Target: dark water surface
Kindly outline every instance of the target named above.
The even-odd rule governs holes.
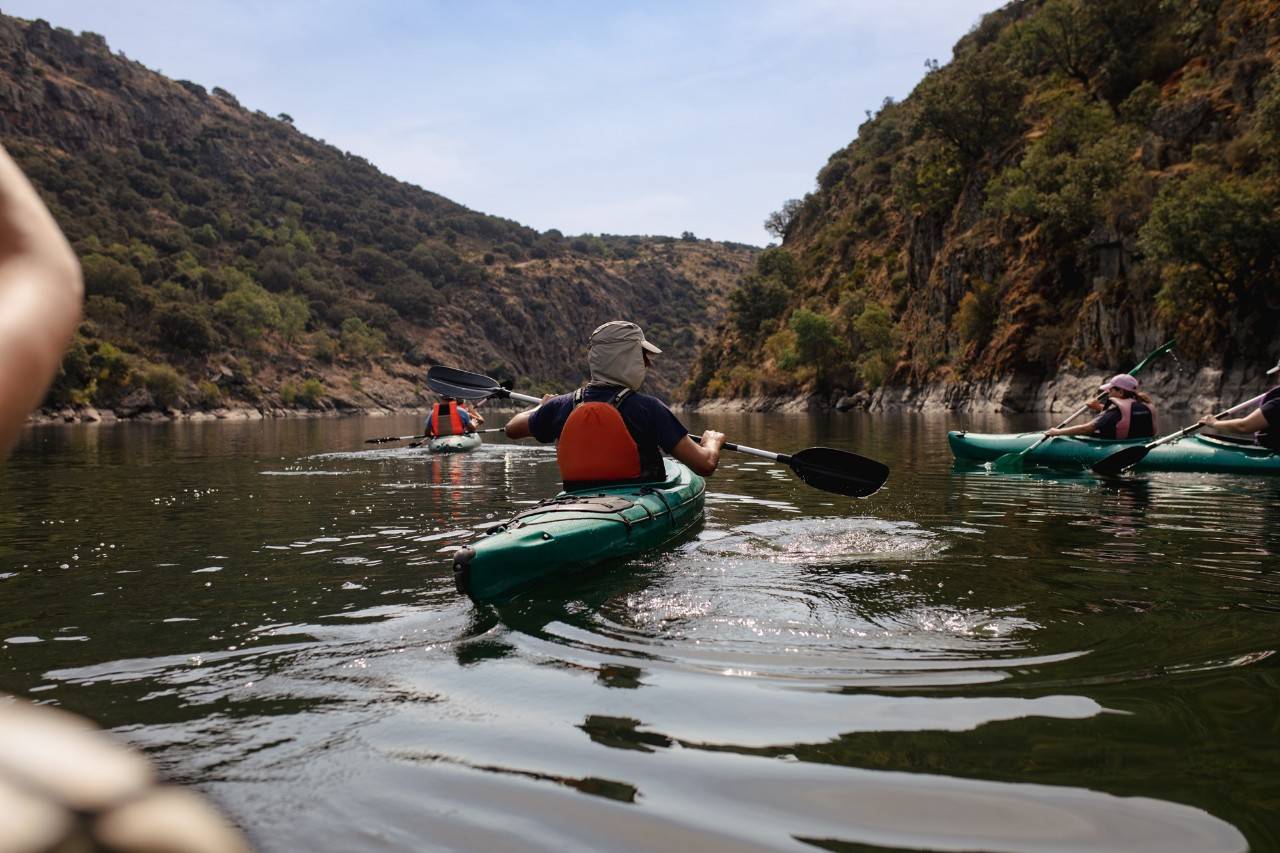
[[[810,490],[779,466],[731,453],[710,485],[705,526],[682,547],[538,590],[500,608],[478,607],[454,592],[446,552],[557,485],[552,452],[498,440],[467,456],[440,458],[404,448],[363,450],[362,437],[413,432],[417,418],[43,428],[30,431],[0,480],[0,688],[87,714],[149,752],[167,774],[209,793],[264,850],[548,849],[841,849],[1219,851],[1280,847],[1280,479],[1164,474],[1108,483],[1080,474],[999,475],[955,468],[945,443],[946,416],[717,416],[733,441],[783,450],[824,443],[883,459],[894,471],[884,492],[857,502]],[[968,425],[998,431],[1030,422],[973,419]]]

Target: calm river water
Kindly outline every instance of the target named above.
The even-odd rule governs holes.
[[[681,547],[537,590],[499,608],[478,607],[455,593],[446,554],[507,514],[556,490],[554,452],[500,438],[470,455],[443,458],[404,448],[365,449],[362,438],[415,431],[417,417],[35,428],[0,478],[0,688],[86,714],[147,751],[167,775],[205,791],[266,851],[402,850],[807,849],[1218,851],[1280,849],[1280,480],[1170,474],[1103,483],[1087,475],[1002,475],[954,467],[944,436],[954,416],[738,416],[715,419],[734,441],[784,451],[822,443],[879,458],[893,468],[887,488],[869,500],[849,501],[804,487],[783,467],[728,452],[710,487],[705,526]],[[963,425],[999,432],[1032,423],[967,417]]]

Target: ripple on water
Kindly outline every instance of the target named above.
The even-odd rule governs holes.
[[[883,686],[964,684],[1004,680],[1014,668],[1046,662],[1047,657],[1026,655],[1029,634],[1041,627],[1017,609],[961,605],[929,576],[918,572],[946,547],[946,539],[916,524],[867,518],[810,518],[757,523],[726,530],[709,530],[680,550],[635,562],[630,588],[610,594],[605,579],[600,584],[606,599],[596,600],[589,585],[580,608],[567,602],[559,617],[527,627],[545,643],[543,655],[572,657],[586,649],[619,663],[640,658],[682,671],[753,676],[826,691],[850,685]],[[1081,653],[1067,650],[1052,657],[1063,661]],[[547,616],[546,609],[529,608],[530,615]],[[507,624],[517,627],[522,620],[514,615]]]
[[[726,536],[703,540],[699,546],[704,552],[721,556],[771,560],[786,563],[841,563],[873,558],[904,557],[918,559],[940,551],[942,546],[937,535],[909,522],[886,521],[874,518],[807,518],[763,522],[737,527]]]

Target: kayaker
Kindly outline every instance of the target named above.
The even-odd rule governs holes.
[[[427,418],[424,430],[426,435],[432,438],[453,435],[473,434],[484,421],[478,411],[470,411],[454,398],[445,397],[434,405],[431,413]]]
[[[661,455],[664,451],[703,477],[715,472],[725,435],[715,430],[706,430],[697,444],[680,421],[658,398],[638,392],[653,358],[662,351],[646,340],[638,324],[614,320],[596,328],[590,336],[587,355],[592,381],[572,393],[545,397],[539,407],[516,414],[506,426],[506,434],[514,440],[531,436],[544,443],[557,442],[557,458],[566,487],[596,484],[655,481],[666,477]]]
[[[1244,417],[1232,419],[1218,419],[1211,415],[1202,418],[1199,422],[1207,427],[1224,432],[1239,434],[1253,434],[1255,442],[1259,445],[1280,452],[1280,385],[1276,385],[1266,393],[1259,407]],[[1269,377],[1280,373],[1280,361],[1266,373]]]
[[[1130,374],[1117,374],[1098,388],[1108,394],[1105,402],[1092,402],[1089,407],[1101,412],[1090,421],[1073,427],[1048,429],[1044,434],[1048,437],[1084,435],[1107,439],[1145,438],[1156,435],[1158,427],[1153,401],[1139,390],[1138,380]]]

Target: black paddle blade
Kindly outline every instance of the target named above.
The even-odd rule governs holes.
[[[1147,445],[1139,445],[1122,449],[1108,456],[1091,466],[1091,470],[1096,474],[1107,476],[1117,475],[1139,463],[1146,457],[1150,449]]]
[[[493,396],[505,396],[508,392],[499,386],[492,378],[482,375],[440,365],[430,367],[427,374],[427,385],[438,394],[459,399],[474,400],[483,399]]]
[[[873,494],[883,486],[891,470],[880,462],[845,451],[823,447],[815,447],[802,450],[790,457],[789,464],[803,482],[818,489],[846,496],[861,498]]]

